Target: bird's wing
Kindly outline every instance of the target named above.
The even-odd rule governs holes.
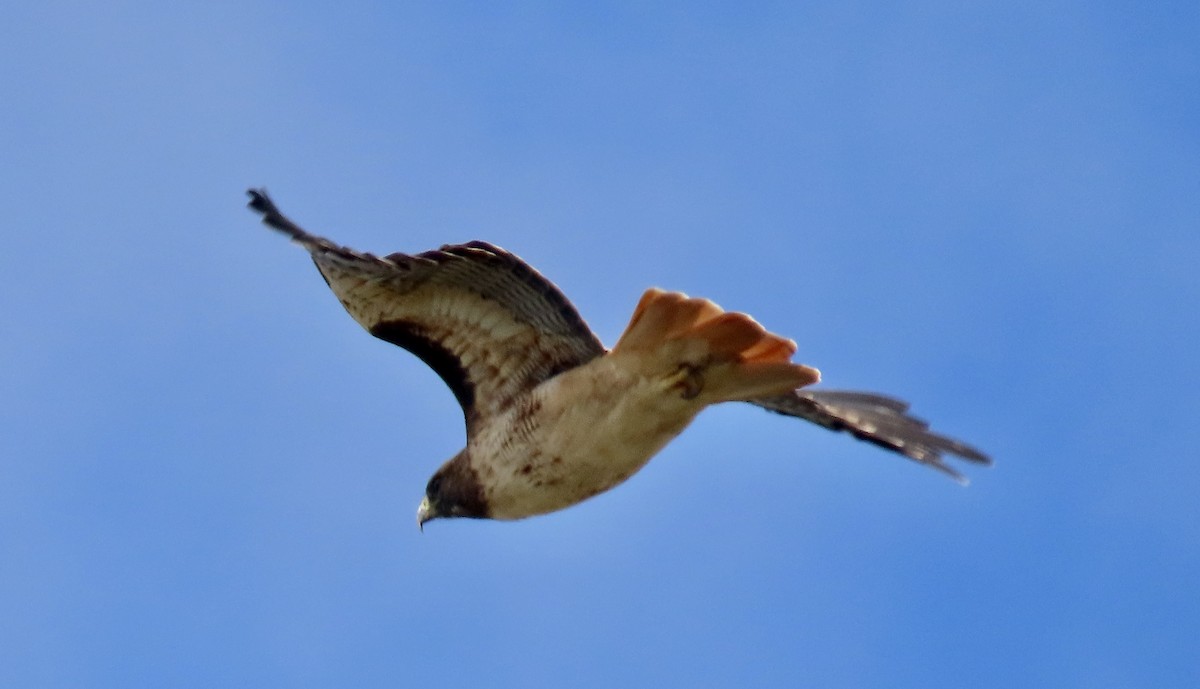
[[[263,215],[263,222],[306,248],[330,287],[352,317],[376,337],[405,348],[425,362],[447,383],[463,409],[469,434],[477,421],[503,410],[517,396],[542,381],[605,353],[603,346],[559,289],[520,258],[498,247],[482,242],[452,245],[413,255],[397,253],[379,257],[340,246],[308,233],[281,214],[264,190],[250,190],[250,207]]]
[[[751,403],[777,413],[807,420],[835,431],[845,431],[857,438],[880,446],[947,474],[962,484],[967,484],[966,478],[945,463],[945,456],[952,455],[969,461],[987,465],[991,463],[990,458],[979,450],[956,440],[931,432],[927,422],[907,414],[909,404],[893,398],[870,393],[828,390],[798,390],[786,395],[753,400]]]

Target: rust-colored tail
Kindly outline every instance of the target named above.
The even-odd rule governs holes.
[[[689,377],[688,389],[706,403],[752,399],[782,394],[819,381],[819,372],[812,368],[789,362],[797,347],[792,340],[770,333],[747,314],[725,311],[711,301],[653,288],[644,293],[625,331],[613,350],[613,355],[638,355],[642,361],[640,368],[649,375],[669,376],[681,373]]]

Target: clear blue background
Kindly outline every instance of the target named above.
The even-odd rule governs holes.
[[[428,686],[549,687],[1180,687],[1200,684],[1200,457],[1200,275],[1200,6],[1193,2],[1051,2],[530,4],[16,2],[0,20],[0,685],[11,687]],[[243,206],[247,186],[264,184],[301,224],[365,251],[416,251],[479,237],[512,249],[559,283],[604,340],[614,342],[641,291],[652,284],[710,297],[798,340],[801,360],[821,368],[828,386],[886,391],[914,401],[916,413],[995,454],[995,469],[969,469],[971,488],[852,440],[743,405],[712,409],[627,485],[567,512],[517,523],[441,522],[419,534],[413,516],[429,473],[462,445],[461,418],[450,393],[414,357],[367,336],[344,314],[302,252],[262,226]]]

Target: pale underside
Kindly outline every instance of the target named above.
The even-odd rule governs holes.
[[[472,465],[485,489],[490,518],[513,519],[560,510],[614,487],[630,477],[685,428],[705,406],[705,402],[680,394],[680,374],[649,377],[622,362],[628,358],[610,354],[554,377],[531,390],[528,398],[480,428],[468,445]]]

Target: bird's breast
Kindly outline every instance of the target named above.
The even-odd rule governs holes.
[[[542,383],[476,434],[471,443],[472,462],[484,485],[491,518],[514,519],[560,510],[614,487],[631,476],[689,424],[703,406],[682,396],[665,381],[650,379],[627,370],[607,355]]]

